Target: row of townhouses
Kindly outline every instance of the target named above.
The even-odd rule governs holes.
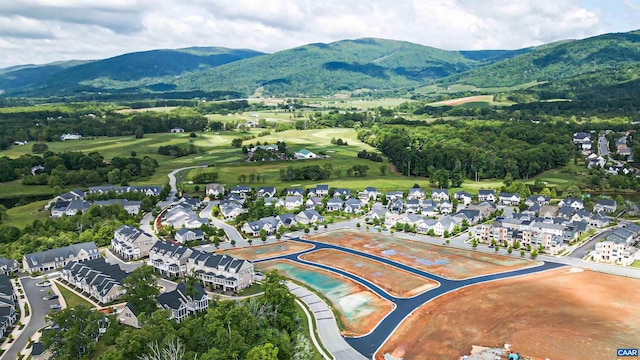
[[[640,226],[630,223],[621,228],[615,229],[611,234],[607,235],[603,241],[596,243],[595,248],[592,254],[592,259],[597,262],[601,262],[626,266],[630,265],[636,260],[640,260],[640,253],[635,245],[637,244],[640,237]]]
[[[0,337],[4,337],[7,336],[9,328],[17,321],[17,296],[9,278],[6,274],[0,274]]]
[[[290,229],[293,226],[302,225],[319,224],[324,222],[324,217],[315,210],[311,209],[312,210],[304,210],[295,215],[291,213],[281,214],[281,215],[265,217],[255,221],[246,222],[240,229],[247,235],[255,237],[259,236],[261,229],[265,231],[267,235],[272,235],[282,228]]]
[[[209,285],[215,288],[237,292],[253,284],[254,266],[250,261],[237,259],[226,255],[217,255],[161,241],[157,241],[150,250],[148,263],[164,276],[180,278],[189,275],[197,276],[205,286]]]
[[[125,209],[130,215],[137,215],[141,209],[141,201],[135,201],[123,199],[111,199],[109,200],[91,201],[81,200],[58,200],[50,205],[49,209],[51,213],[51,218],[59,218],[63,216],[73,216],[79,213],[82,213],[88,210],[90,206],[94,205],[99,206],[105,206],[118,205]]]
[[[65,266],[71,261],[82,262],[99,258],[100,256],[99,250],[94,242],[86,242],[67,246],[24,255],[22,260],[23,270],[29,273],[42,272],[59,269]]]
[[[106,263],[103,258],[99,258],[82,262],[71,261],[61,270],[60,274],[61,278],[90,296],[92,298],[103,304],[111,302],[118,298],[126,292],[122,287],[122,280],[128,275],[118,265]]]

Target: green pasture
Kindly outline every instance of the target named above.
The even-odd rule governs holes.
[[[94,305],[93,305],[87,301],[70,290],[64,285],[60,285],[58,282],[57,286],[58,290],[64,299],[66,304],[68,308],[74,308],[81,305],[82,306],[89,309],[94,308]]]
[[[38,219],[42,220],[48,218],[50,214],[49,210],[44,210],[44,206],[51,200],[45,200],[34,202],[29,204],[8,209],[7,212],[7,219],[2,223],[4,224],[21,228],[31,224],[34,220]]]

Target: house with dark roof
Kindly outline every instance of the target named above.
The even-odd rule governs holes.
[[[329,185],[321,184],[320,185],[316,185],[316,187],[314,188],[309,189],[309,195],[312,196],[324,197],[329,195]]]
[[[304,189],[300,188],[290,188],[286,189],[286,195],[289,196],[304,196],[305,192]]]
[[[347,213],[352,213],[356,214],[362,212],[362,205],[361,201],[357,199],[352,198],[347,200],[346,201],[344,205],[344,211]]]
[[[22,260],[23,268],[28,273],[49,271],[64,267],[70,261],[78,261],[80,262],[99,258],[100,254],[96,245],[94,242],[83,242],[85,243],[76,244],[35,253],[24,255]]]
[[[311,197],[305,201],[305,209],[308,210],[312,210],[321,209],[323,205],[323,198],[321,197]]]
[[[419,200],[424,199],[426,195],[424,190],[419,187],[415,187],[409,189],[407,197],[408,200],[415,200],[415,199]]]
[[[7,336],[9,328],[17,321],[17,313],[16,308],[18,304],[17,301],[17,296],[15,292],[10,279],[6,274],[0,274],[0,337],[4,337]]]
[[[163,241],[157,241],[150,250],[147,264],[154,267],[161,275],[169,277],[182,277],[188,274],[187,264],[187,260],[194,250],[187,247],[180,246]]]
[[[438,202],[445,201],[449,201],[449,196],[448,189],[437,189],[431,191],[431,199],[434,201]]]
[[[300,196],[286,196],[284,200],[284,206],[286,210],[293,210],[297,209],[301,207],[303,203],[303,198]]]
[[[519,204],[521,199],[520,200],[520,195],[516,193],[512,193],[502,192],[499,195],[499,199],[501,204],[506,205],[510,205],[514,206]]]
[[[0,258],[0,271],[5,274],[9,275],[18,271],[20,267],[20,263],[17,261],[13,259],[4,258]]]
[[[139,313],[131,303],[127,303],[120,313],[118,315],[118,320],[120,324],[124,324],[136,328],[140,328],[139,320],[138,319]]]
[[[44,348],[44,344],[40,342],[34,342],[31,347],[31,353],[29,358],[32,360],[48,360],[52,356],[51,351],[47,350]]]
[[[492,202],[496,202],[497,199],[494,190],[479,190],[478,193],[478,200],[481,202],[487,201]]]
[[[413,214],[420,212],[421,204],[421,203],[419,199],[414,197],[414,198],[409,199],[408,197],[405,203],[406,211],[408,213],[415,213]]]
[[[198,284],[188,285],[184,283],[180,283],[175,290],[159,295],[158,300],[159,305],[164,309],[168,309],[172,312],[170,318],[175,320],[179,323],[189,315],[205,311],[208,307],[208,298],[202,287]]]
[[[205,286],[209,286],[215,289],[221,289],[226,292],[227,291],[237,292],[249,286],[253,283],[254,271],[254,265],[249,261],[236,258],[226,255],[218,255],[199,251],[195,251],[189,256],[187,264],[188,271],[202,281]]]
[[[105,258],[99,258],[82,262],[71,261],[60,271],[60,277],[92,298],[103,304],[111,302],[117,299],[126,292],[122,287],[122,280],[128,275],[118,265],[106,263]]]
[[[284,227],[289,228],[293,225],[297,225],[297,221],[294,214],[288,213],[284,214],[283,214],[276,216],[276,217]]]
[[[389,201],[397,199],[404,199],[404,193],[401,191],[393,191],[385,193],[385,196],[388,201]]]
[[[131,215],[137,215],[141,210],[141,201],[121,199],[111,199],[109,200],[101,200],[92,202],[91,205],[102,206],[107,206],[118,205],[120,206]]]
[[[575,209],[580,209],[584,208],[584,202],[580,199],[567,197],[558,203],[558,207],[562,208],[563,207],[571,207]]]
[[[189,241],[204,241],[204,232],[200,229],[194,229],[182,228],[176,232],[175,239],[179,243],[183,244]]]
[[[615,212],[617,207],[617,204],[615,200],[607,199],[598,199],[595,204],[593,208],[593,212],[598,212],[602,211],[607,212]]]
[[[112,248],[115,253],[126,260],[133,260],[142,258],[148,256],[149,251],[155,242],[154,237],[138,228],[126,225],[123,225],[114,232],[114,236],[111,242]]]
[[[256,220],[258,221],[250,221],[243,224],[241,228],[242,232],[243,232],[249,236],[253,237],[257,237],[260,236],[260,231],[263,230],[268,233],[269,229],[269,228],[268,224],[267,224],[261,220]]]
[[[350,196],[350,190],[345,188],[339,188],[334,190],[333,195],[334,198],[341,198],[348,199]]]
[[[374,201],[377,199],[378,195],[377,189],[374,187],[366,187],[363,191],[358,194],[360,199],[367,202],[372,200]]]
[[[550,200],[549,198],[541,195],[536,195],[528,197],[525,201],[525,204],[530,207],[537,203],[541,206],[549,204]]]
[[[247,209],[244,209],[240,203],[233,201],[229,201],[224,203],[222,201],[219,206],[220,212],[226,220],[234,219],[241,214],[247,212]]]
[[[466,206],[467,205],[471,203],[473,199],[472,195],[464,191],[459,191],[455,193],[454,194],[454,198]]]
[[[229,191],[231,192],[229,193],[237,195],[242,198],[247,198],[251,192],[252,189],[250,187],[246,186],[237,185]]]
[[[342,210],[344,205],[344,201],[342,199],[338,198],[332,198],[327,201],[326,207],[326,211],[329,212],[341,211]]]
[[[259,197],[271,197],[275,196],[276,192],[276,191],[275,187],[260,187],[257,191],[256,195]]]

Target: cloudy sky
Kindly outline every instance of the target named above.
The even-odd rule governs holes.
[[[176,48],[194,46],[221,46],[235,48],[248,48],[268,52],[272,52],[314,42],[329,42],[348,38],[375,37],[403,40],[446,49],[515,49],[565,39],[587,37],[608,32],[620,32],[640,29],[640,0],[9,0],[1,0],[0,5],[0,67],[31,63],[46,63],[60,60],[104,58],[129,52],[161,48]]]

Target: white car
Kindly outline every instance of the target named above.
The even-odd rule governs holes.
[[[47,281],[46,281],[44,282],[43,282],[36,284],[36,286],[41,287],[46,287],[51,286],[51,282]]]

